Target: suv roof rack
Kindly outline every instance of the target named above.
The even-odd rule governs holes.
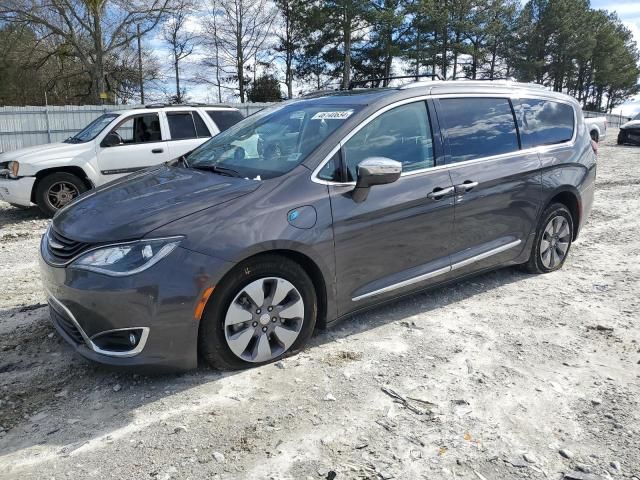
[[[501,85],[506,86],[547,90],[544,85],[533,83],[519,82],[512,78],[479,79],[475,79],[459,78],[461,79],[427,82],[421,81],[411,82],[401,86],[400,89],[407,89],[428,86],[443,86],[470,85],[474,84],[499,86]]]
[[[202,103],[194,102],[175,104],[166,103],[158,102],[159,103],[145,104],[144,107],[147,108],[156,108],[179,107],[213,107],[234,108],[227,104],[218,104]]]
[[[400,79],[415,79],[417,82],[419,78],[429,78],[433,81],[434,80],[443,80],[439,74],[435,73],[428,74],[410,75],[395,76],[381,77],[377,77],[367,79],[359,80],[352,80],[349,84],[348,90],[352,90],[356,85],[377,82],[381,82]]]

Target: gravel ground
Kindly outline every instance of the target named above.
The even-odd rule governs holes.
[[[595,205],[590,220],[561,272],[539,276],[527,275],[509,267],[456,285],[422,293],[355,317],[316,335],[306,351],[282,362],[237,373],[221,373],[202,368],[184,375],[145,377],[95,366],[74,355],[49,325],[37,271],[38,242],[47,222],[33,209],[20,210],[0,202],[0,478],[272,479],[447,479],[574,479],[640,478],[640,205],[640,148],[614,146],[615,130],[601,147]]]

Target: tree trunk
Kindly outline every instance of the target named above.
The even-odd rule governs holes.
[[[492,49],[492,53],[490,70],[490,74],[489,76],[490,80],[493,80],[495,71],[495,67],[497,54],[497,39],[493,44]]]
[[[180,87],[179,72],[179,62],[178,55],[176,51],[174,51],[174,67],[175,71],[176,89],[176,102],[178,103],[182,103],[182,99]]]
[[[103,103],[100,94],[104,92],[104,50],[102,34],[100,12],[98,11],[93,11],[94,35],[95,61],[93,71],[93,82],[95,86],[94,97],[97,104]]]
[[[344,22],[343,27],[344,57],[343,74],[343,89],[348,89],[350,82],[351,54],[351,19],[345,11],[343,19]]]

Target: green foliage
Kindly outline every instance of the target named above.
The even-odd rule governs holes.
[[[259,77],[253,82],[248,90],[247,94],[249,102],[277,102],[282,100],[282,95],[280,89],[280,83],[273,75],[266,74]]]
[[[217,0],[218,9],[227,4],[229,15],[220,18],[212,36],[223,57],[222,83],[235,83],[242,99],[249,72],[269,72],[254,81],[249,99],[281,98],[279,80],[286,86],[287,98],[293,97],[294,79],[303,80],[302,93],[323,88],[347,88],[352,80],[368,80],[371,86],[387,86],[386,77],[403,74],[415,75],[436,73],[445,78],[495,79],[512,77],[524,82],[536,82],[574,96],[585,106],[608,111],[638,91],[640,53],[631,33],[615,14],[590,8],[589,0],[374,0],[274,0],[278,16],[272,27],[273,16],[262,7],[264,0]],[[83,0],[76,3],[54,0],[29,12],[22,0],[5,0],[0,3],[0,17],[12,20],[0,29],[0,78],[0,102],[41,103],[45,89],[51,102],[73,102],[94,98],[103,83],[121,98],[130,98],[136,89],[135,61],[130,61],[134,23],[124,11],[114,10],[115,0]],[[140,0],[152,17],[143,23],[147,33],[164,17],[166,0]],[[57,31],[60,15],[70,4],[79,10],[69,17],[74,29]],[[242,22],[231,21],[237,5],[253,13]],[[249,41],[244,33],[248,27],[253,33]],[[136,10],[139,21],[148,18]],[[90,24],[77,19],[94,19]],[[219,65],[220,58],[208,62]]]

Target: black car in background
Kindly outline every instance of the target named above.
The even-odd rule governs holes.
[[[622,125],[621,125],[618,136],[617,141],[619,145],[625,144],[636,145],[640,145],[640,113],[628,122]]]
[[[217,368],[232,369],[268,363],[302,348],[316,327],[326,327],[353,313],[419,290],[507,265],[520,265],[529,272],[548,273],[561,268],[592,207],[597,158],[578,103],[571,97],[534,86],[503,81],[416,82],[397,88],[329,92],[280,104],[245,119],[206,142],[178,162],[141,171],[87,193],[57,213],[41,243],[42,278],[57,331],[85,357],[108,364],[182,368],[196,367],[198,356]]]

